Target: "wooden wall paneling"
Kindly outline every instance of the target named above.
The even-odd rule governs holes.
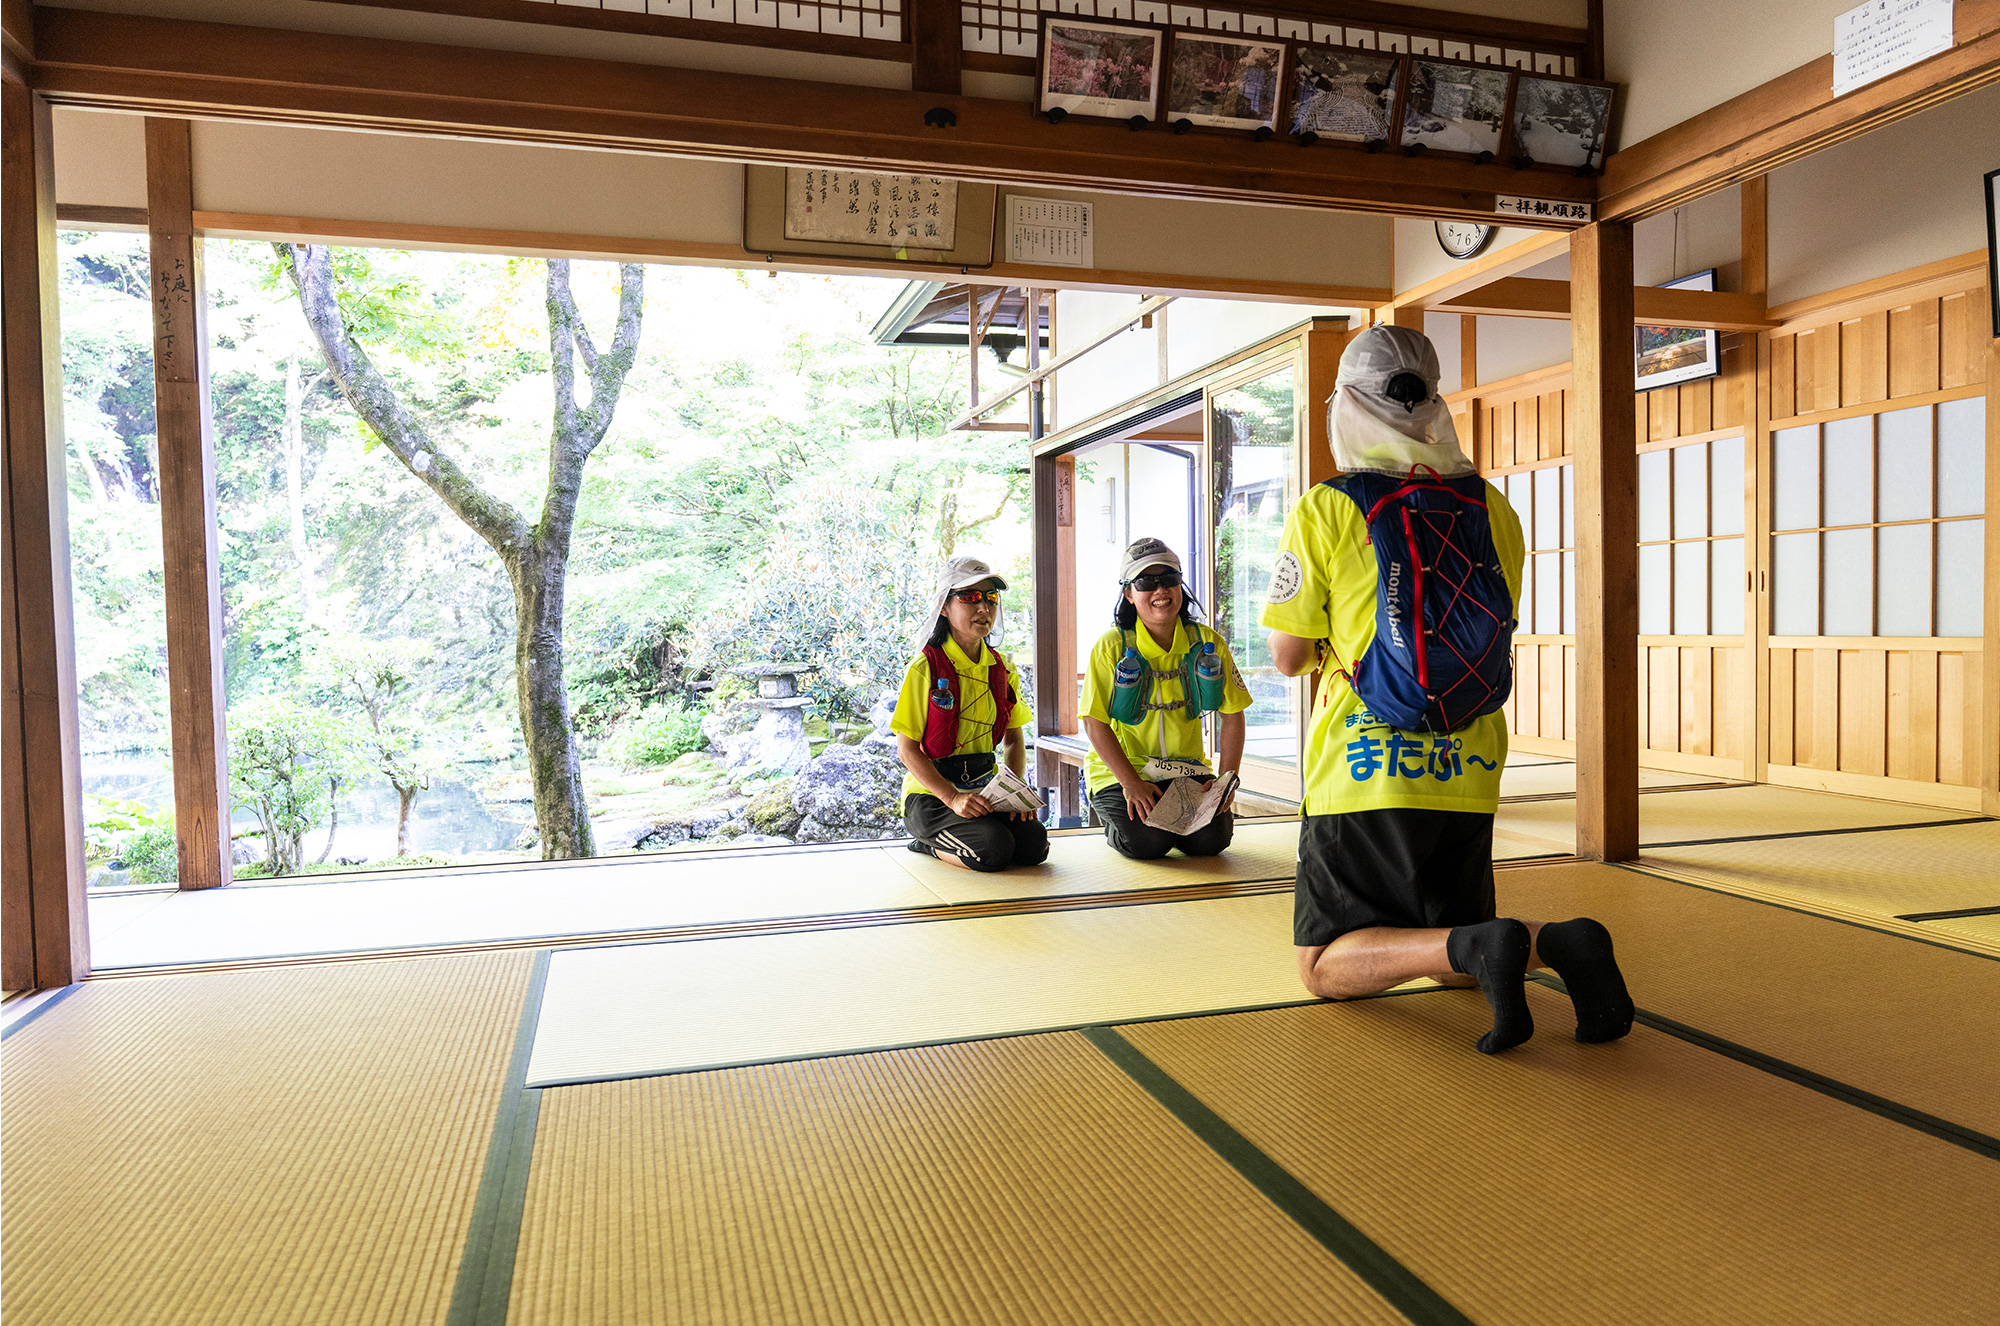
[[[907,12],[911,50],[911,87],[913,91],[958,96],[961,92],[961,73],[963,45],[960,7],[956,0],[908,0]]]
[[[1769,714],[1766,758],[1768,763],[1786,765],[1797,763],[1793,740],[1795,709],[1793,690],[1795,672],[1791,649],[1767,650],[1769,667]]]
[[[1566,388],[1563,393],[1562,417],[1563,427],[1562,455],[1572,457],[1575,453],[1575,432],[1576,434],[1574,392]]]
[[[1680,719],[1679,749],[1683,754],[1713,755],[1714,707],[1713,673],[1716,652],[1713,648],[1688,646],[1680,649],[1680,676],[1678,680]]]
[[[1816,411],[1838,408],[1840,404],[1839,324],[1828,325],[1800,332],[1797,337],[1796,382],[1797,406],[1801,412]]]
[[[1546,644],[1539,647],[1539,699],[1538,708],[1539,736],[1560,739],[1564,737],[1564,670],[1563,661],[1564,647],[1559,644]]]
[[[1650,393],[1640,393],[1635,396],[1635,443],[1651,440],[1652,425],[1651,420]]]
[[[230,882],[229,797],[223,680],[213,424],[210,418],[201,241],[193,229],[189,121],[149,117],[145,126],[151,268],[153,286],[155,386],[165,578],[165,609],[180,889],[216,888]]]
[[[1738,648],[1716,648],[1713,652],[1712,677],[1712,752],[1716,757],[1740,760],[1745,759],[1745,747],[1742,703],[1745,650]]]
[[[1965,707],[1960,725],[1965,734],[1964,785],[1983,788],[1994,763],[1994,755],[1987,743],[1991,738],[1993,730],[1983,717],[1986,695],[1983,671],[1985,660],[1979,652],[1956,653],[1965,672]]]
[[[1577,651],[1574,644],[1563,646],[1564,706],[1562,737],[1566,740],[1574,741],[1576,732],[1576,669]]]
[[[1797,412],[1796,370],[1797,338],[1791,334],[1777,334],[1768,338],[1769,353],[1767,398],[1770,419],[1792,418]]]
[[[1515,420],[1514,429],[1517,463],[1529,463],[1539,458],[1540,425],[1539,420],[1539,401],[1537,397],[1530,396],[1517,400],[1514,404]]]
[[[1885,649],[1840,650],[1838,715],[1839,729],[1839,770],[1878,777],[1886,774],[1885,752],[1887,679]]]
[[[1642,649],[1646,664],[1645,678],[1648,701],[1648,746],[1666,751],[1679,751],[1681,738],[1680,649],[1672,646],[1654,646]]]
[[[0,726],[0,974],[8,990],[48,989],[81,980],[90,972],[67,511],[67,460],[63,429],[52,123],[48,103],[10,76],[0,87],[0,329],[0,361],[4,367],[4,463],[0,465],[4,594],[4,720]]]
[[[1809,692],[1801,686],[1800,697],[1809,699],[1811,705],[1810,720],[1814,735],[1813,767],[1830,770],[1839,769],[1840,712],[1839,693],[1840,651],[1834,647],[1813,649],[1813,685]]]
[[[1559,390],[1542,395],[1538,400],[1537,411],[1539,437],[1538,458],[1545,460],[1560,458],[1564,454],[1564,415],[1563,392]]]
[[[1938,652],[1933,650],[1909,651],[1909,778],[1918,781],[1936,781],[1938,777],[1939,721],[1940,715],[1938,688]]]
[[[1963,714],[1967,699],[1967,655],[1956,652],[1940,652],[1938,660],[1938,701],[1941,718],[1938,741],[1938,782],[1968,786],[1968,754],[1967,725],[1962,721],[1954,721],[1946,716]]]
[[[1984,814],[2000,817],[2000,389],[2000,337],[1987,343],[1986,367],[1987,396],[1985,414],[1985,509],[1983,631],[1980,664],[1982,713],[1980,755],[1982,806]]]
[[[1886,776],[1907,780],[1913,778],[1914,756],[1911,726],[1913,651],[1892,649],[1885,654],[1886,706],[1886,726],[1884,760]]]
[[[1720,375],[1716,382],[1713,397],[1711,427],[1717,429],[1743,427],[1750,413],[1744,406],[1754,385],[1756,338],[1738,337],[1721,347],[1719,355]]]
[[[1840,323],[1841,381],[1841,406],[1868,404],[1885,400],[1888,396],[1888,335],[1886,310],[1879,310]]]
[[[1647,440],[1656,442],[1669,440],[1680,435],[1679,418],[1679,393],[1677,387],[1656,388],[1646,393],[1648,408],[1648,425]]]
[[[1712,424],[1714,391],[1719,378],[1711,378],[1679,385],[1678,393],[1678,436],[1685,436],[1708,432],[1716,425]]]
[[[1540,666],[1541,651],[1539,645],[1527,644],[1516,649],[1516,675],[1514,692],[1516,700],[1516,730],[1524,735],[1537,736],[1542,735],[1540,708],[1541,697]]]
[[[1965,386],[1974,381],[1973,362],[1975,345],[1980,339],[1976,332],[1975,319],[1984,320],[1987,315],[1985,299],[1973,300],[1972,295],[1982,291],[1947,294],[1939,300],[1939,327],[1940,389]]]
[[[1815,676],[1819,659],[1819,651],[1803,649],[1792,650],[1792,701],[1791,710],[1793,757],[1790,763],[1803,767],[1820,767],[1817,743],[1819,729],[1813,719],[1817,680]]]
[[[1891,399],[1939,390],[1939,303],[1935,297],[1890,309],[1888,317],[1888,357],[1889,395]]]
[[[1495,433],[1495,451],[1501,465],[1510,466],[1518,463],[1516,448],[1516,420],[1514,404],[1510,402],[1495,407],[1494,415]]]

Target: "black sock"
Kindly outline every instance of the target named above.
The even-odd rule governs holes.
[[[1587,917],[1543,926],[1536,941],[1539,954],[1564,982],[1572,999],[1577,1017],[1576,1040],[1587,1043],[1599,1043],[1617,1039],[1629,1033],[1635,1009],[1613,954],[1612,938],[1601,924]]]
[[[1476,1049],[1485,1054],[1494,1054],[1528,1040],[1533,1035],[1533,1019],[1525,999],[1523,984],[1532,945],[1527,927],[1518,920],[1504,918],[1451,929],[1447,941],[1447,954],[1454,971],[1474,977],[1493,1010],[1494,1028],[1479,1039]]]

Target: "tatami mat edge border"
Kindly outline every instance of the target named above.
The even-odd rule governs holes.
[[[548,974],[550,952],[537,952],[523,1000],[522,1010],[446,1322],[448,1326],[504,1326],[507,1317],[539,1107],[540,1091],[526,1086],[526,1076]]]
[[[1748,842],[1948,827],[1993,822],[1989,816],[1971,816],[1934,821],[1796,831],[1642,844],[1642,851]],[[1678,788],[1661,790],[1684,791]]]
[[[5,1025],[4,1029],[0,1029],[0,1041],[10,1038],[16,1033],[37,1020],[82,987],[80,981],[64,987]]]
[[[1417,1326],[1471,1326],[1471,1319],[1367,1236],[1184,1087],[1111,1026],[1097,1026],[1081,1030],[1087,1040],[1276,1207]]]
[[[1655,1030],[1729,1058],[1991,1159],[2000,1160],[2000,1139],[1919,1110],[1675,1020],[1638,1007],[1635,1011],[1635,1020]],[[1565,983],[1547,972],[1531,972],[1528,978],[1567,995]]]

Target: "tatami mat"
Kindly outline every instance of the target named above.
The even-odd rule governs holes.
[[[1177,852],[1157,861],[1132,861],[1113,852],[1101,832],[1052,836],[1049,857],[1042,865],[987,874],[970,872],[909,850],[902,844],[880,850],[882,856],[908,872],[928,890],[954,904],[1031,897],[1047,897],[1292,878],[1297,864],[1298,820],[1237,825],[1229,850],[1215,857],[1187,857]]]
[[[1502,798],[1529,796],[1574,795],[1576,788],[1576,765],[1570,762],[1517,764],[1510,759],[1502,771],[1500,789]],[[1641,768],[1638,782],[1642,788],[1677,787],[1711,783],[1718,780],[1704,776]]]
[[[1120,1033],[1369,1237],[1475,1321],[1501,1326],[1692,1326],[1699,1323],[1810,1323],[1814,1326],[1989,1322],[2000,1268],[1994,1161],[1644,1026],[1613,1046],[1580,1046],[1570,1038],[1568,1000],[1531,986],[1537,1038],[1501,1057],[1478,1056],[1470,1045],[1490,1019],[1483,999],[1471,991],[1146,1024]]]
[[[297,1323],[386,1326],[445,1321],[533,957],[525,952],[90,983],[5,1042],[6,1236],[0,1283],[10,1326],[50,1323]]]
[[[1077,1035],[1061,1034],[570,1088],[544,1093],[509,1319],[516,1326],[648,1323],[1149,1323],[1402,1323],[1400,1316]]]
[[[1291,897],[1284,893],[770,935],[560,951],[553,954],[529,1071],[529,1085],[689,1070],[1304,999],[1290,943]]]
[[[2000,962],[1793,910],[1597,864],[1567,864],[1502,871],[1496,877],[1500,912],[1538,921],[1592,915],[1610,928],[1635,1002],[1649,1011],[1974,1131],[2000,1135]],[[1926,831],[1866,836],[1892,839]]]
[[[1824,908],[1886,919],[1906,914],[2000,905],[2000,821],[1988,820],[1890,832],[1834,835],[1786,841],[1749,842],[1646,850],[1643,861],[1685,876],[1811,908]],[[1926,818],[1950,818],[1934,810]]]
[[[1930,822],[1954,817],[1934,808],[1765,785],[1742,785],[1719,788],[1661,791],[1640,797],[1640,838],[1644,845]],[[1498,846],[1503,841],[1517,849],[1539,846],[1540,851],[1574,851],[1575,804],[1572,798],[1553,801],[1502,803],[1496,823],[1496,859],[1508,859]]]

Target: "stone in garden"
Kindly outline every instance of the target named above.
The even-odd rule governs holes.
[[[599,854],[631,850],[654,831],[655,826],[651,820],[643,818],[593,820],[592,829],[596,849]]]
[[[892,749],[871,740],[859,746],[832,745],[793,779],[792,807],[802,817],[796,835],[800,842],[819,842],[874,838],[881,830],[899,826],[902,767]]]
[[[779,779],[752,799],[746,809],[749,825],[760,835],[786,835],[795,831],[801,818],[791,802],[796,778]]]

